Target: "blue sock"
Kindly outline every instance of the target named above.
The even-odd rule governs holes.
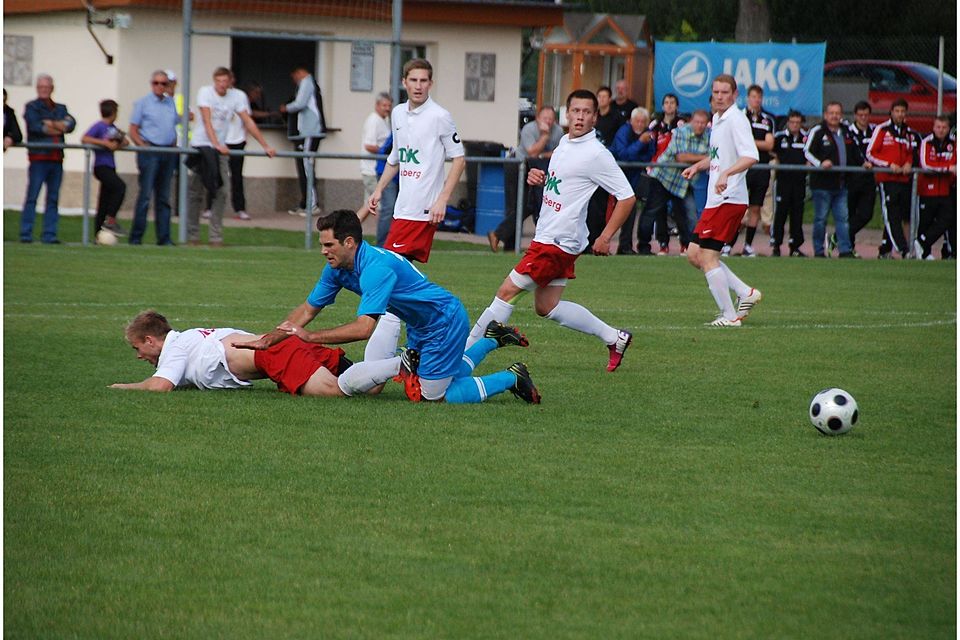
[[[496,340],[489,338],[481,338],[465,351],[460,367],[455,377],[459,378],[471,376],[473,371],[484,359],[489,353],[498,347]]]
[[[509,371],[501,371],[496,373],[481,377],[462,377],[454,380],[448,388],[445,395],[446,402],[453,404],[479,403],[492,396],[503,392],[514,386],[516,382],[516,375]]]

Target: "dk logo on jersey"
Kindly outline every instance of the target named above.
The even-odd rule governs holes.
[[[550,208],[554,209],[558,213],[562,207],[562,203],[553,199],[548,195],[551,191],[555,193],[559,196],[560,194],[558,186],[563,180],[555,176],[555,172],[551,172],[550,176],[546,180],[544,190],[543,202]]]

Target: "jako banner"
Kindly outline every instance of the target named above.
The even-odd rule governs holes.
[[[764,90],[763,108],[775,115],[785,115],[791,108],[810,115],[822,114],[823,72],[826,44],[756,43],[677,42],[655,41],[656,58],[654,76],[655,101],[658,108],[665,94],[672,93],[679,97],[681,112],[689,112],[698,108],[708,109],[713,77],[724,73],[732,75],[737,80],[739,92],[738,106],[745,107],[747,88],[754,83]]]

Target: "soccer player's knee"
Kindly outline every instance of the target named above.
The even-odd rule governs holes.
[[[541,317],[545,317],[549,315],[556,307],[556,303],[552,301],[544,301],[536,300],[534,306],[536,314]]]
[[[435,380],[430,380],[420,379],[421,389],[421,396],[424,401],[436,402],[444,400],[447,395],[454,379],[451,377]],[[446,398],[449,402],[449,397]]]

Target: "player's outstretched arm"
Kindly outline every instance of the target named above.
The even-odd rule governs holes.
[[[174,390],[174,384],[170,381],[164,378],[156,376],[153,376],[137,383],[115,383],[108,388],[128,390],[138,390],[158,392],[168,392]]]
[[[240,342],[231,342],[232,347],[240,349],[265,350],[294,334],[283,331],[277,328],[256,340]],[[289,313],[286,319],[281,326],[288,323],[301,328],[313,320],[320,312],[322,308],[314,307],[305,302]]]
[[[306,342],[326,344],[339,344],[367,340],[372,334],[378,321],[373,317],[368,315],[363,315],[356,318],[353,322],[333,328],[312,332],[306,331],[303,327],[287,321],[278,326],[277,330],[283,332],[288,336],[296,336]]]
[[[699,171],[703,171],[709,169],[709,156],[708,156],[683,170],[682,174],[684,178],[689,180],[696,176]]]

